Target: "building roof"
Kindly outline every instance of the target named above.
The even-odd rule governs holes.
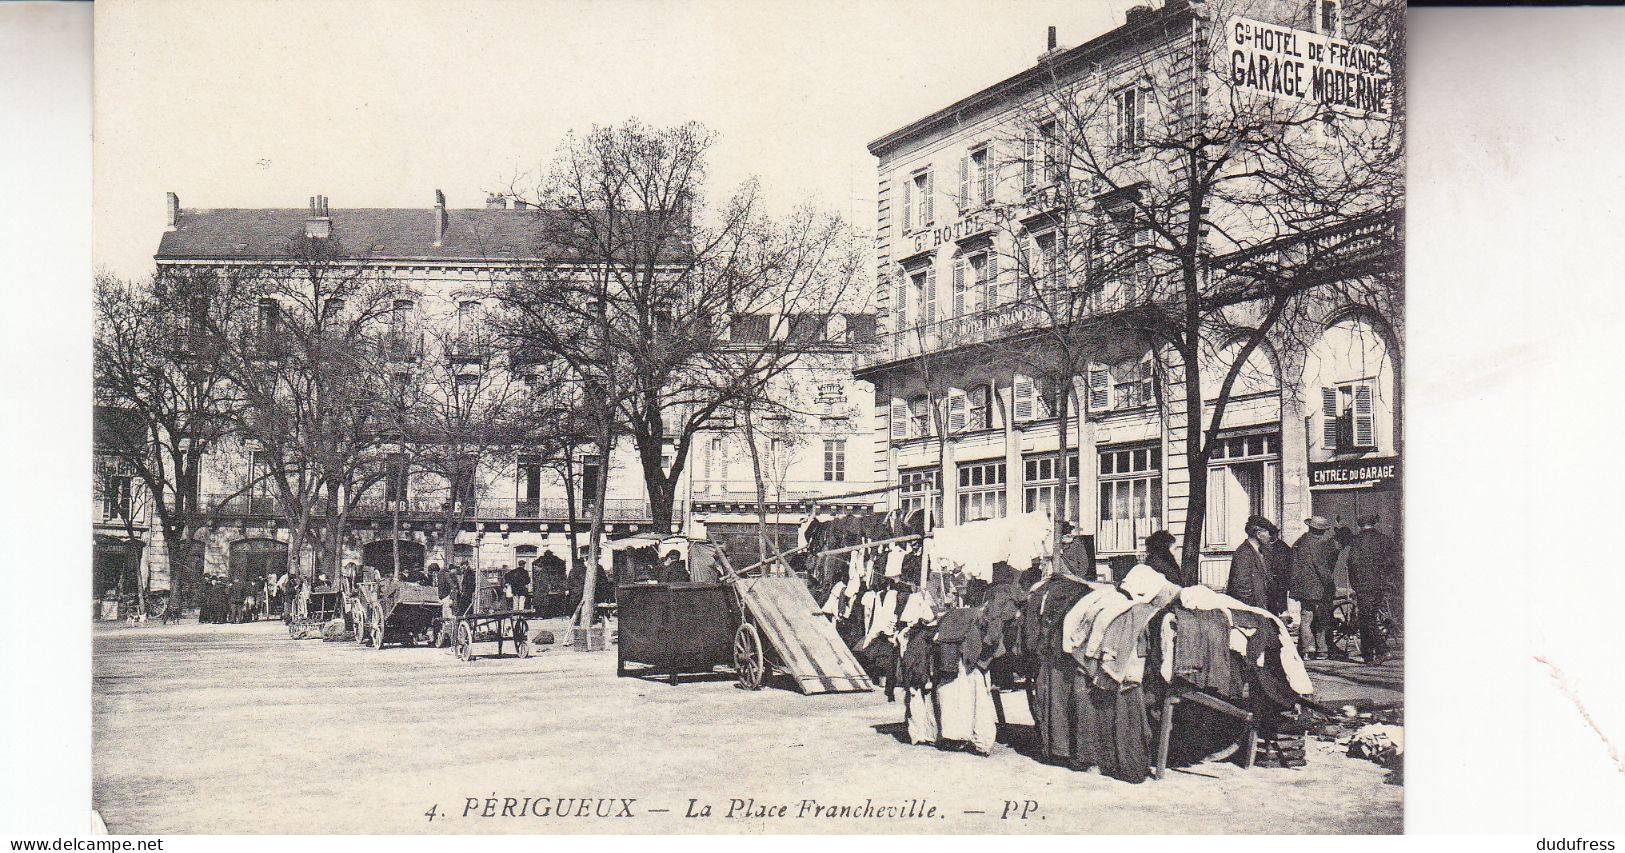
[[[1051,80],[1051,75],[1057,73],[1064,76],[1105,54],[1120,41],[1127,38],[1142,38],[1157,31],[1168,22],[1191,11],[1191,0],[1169,0],[1164,5],[1141,12],[1141,6],[1130,10],[1131,19],[1126,23],[1073,48],[1054,51],[1029,68],[873,140],[867,146],[872,155],[880,157],[942,126],[953,127],[968,119],[968,114],[1000,106],[1003,102],[1040,88]]]
[[[436,246],[433,208],[331,208],[331,237],[343,247],[345,257],[382,260],[556,261],[580,256],[556,239],[568,225],[568,220],[556,211],[534,209],[449,209],[444,236]],[[164,232],[156,256],[157,260],[216,259],[248,260],[286,258],[293,241],[303,236],[311,211],[306,208],[181,209],[174,229]]]

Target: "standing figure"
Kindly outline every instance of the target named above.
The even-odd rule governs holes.
[[[1169,581],[1183,587],[1194,586],[1199,582],[1196,577],[1185,573],[1181,564],[1171,552],[1176,538],[1166,530],[1156,530],[1145,539],[1146,551],[1145,564],[1165,576]]]
[[[1233,553],[1226,591],[1228,595],[1250,606],[1262,609],[1270,609],[1270,596],[1273,582],[1270,573],[1270,562],[1266,555],[1266,549],[1278,534],[1278,529],[1267,519],[1256,515],[1249,518],[1244,527],[1246,539]]]
[[[516,611],[526,611],[530,595],[531,576],[523,561],[519,561],[515,568],[506,572],[503,578],[512,602],[512,609]]]
[[[1304,659],[1324,658],[1332,651],[1329,641],[1330,617],[1335,596],[1335,572],[1341,546],[1332,531],[1332,525],[1326,518],[1316,515],[1304,521],[1309,530],[1294,543],[1289,585],[1289,596],[1300,603],[1301,623],[1299,630],[1299,650]]]
[[[1401,554],[1393,539],[1375,528],[1380,519],[1376,514],[1365,514],[1358,517],[1359,530],[1351,539],[1348,549],[1348,570],[1350,584],[1354,591],[1358,619],[1362,660],[1369,664],[1382,664],[1388,655],[1387,640],[1378,623],[1379,612],[1389,605],[1389,597],[1395,593],[1402,575]]]

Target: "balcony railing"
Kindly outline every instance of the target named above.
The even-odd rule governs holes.
[[[518,520],[567,521],[569,508],[563,498],[529,502],[495,498],[482,498],[472,502],[460,502],[450,507],[453,517],[476,520]],[[443,497],[412,498],[402,501],[390,501],[371,497],[360,499],[350,511],[351,519],[392,518],[398,513],[403,520],[431,521],[445,518],[448,508]],[[203,514],[222,520],[249,518],[281,518],[287,515],[280,499],[274,496],[239,494],[235,495],[214,494],[204,496]],[[652,517],[648,502],[640,498],[608,498],[605,503],[605,520],[616,523],[648,523]],[[592,517],[592,504],[578,501],[576,509],[577,520],[584,522]],[[314,514],[319,517],[325,514],[325,508],[318,506]]]
[[[870,353],[870,364],[878,364],[1002,340],[1019,334],[1074,322],[1093,316],[1104,316],[1167,298],[1172,294],[1173,281],[1166,276],[1154,278],[1148,275],[1121,279],[1080,297],[1058,289],[1046,293],[1044,298],[1031,297],[966,314],[883,334],[878,349]]]

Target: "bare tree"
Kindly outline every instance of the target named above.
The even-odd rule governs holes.
[[[370,485],[383,476],[388,449],[380,439],[387,423],[378,404],[377,347],[407,343],[380,331],[392,305],[396,286],[367,264],[347,254],[337,238],[299,234],[290,236],[279,260],[243,270],[236,280],[252,310],[239,311],[211,329],[212,347],[242,401],[237,420],[238,433],[254,447],[290,525],[289,570],[295,572],[310,535],[317,535],[316,560],[336,575],[350,513]]]
[[[1403,96],[1398,91],[1378,108],[1355,109],[1323,99],[1275,97],[1260,92],[1230,62],[1231,16],[1246,16],[1255,3],[1205,4],[1175,27],[1145,26],[1131,36],[1140,41],[1123,64],[1087,70],[1050,65],[1051,79],[1001,141],[1007,173],[1017,173],[1026,191],[1022,202],[993,209],[1010,240],[1018,287],[1014,311],[1029,313],[1021,322],[1042,329],[1054,374],[1067,386],[1104,350],[1103,339],[1115,335],[1146,345],[1155,358],[1155,372],[1190,474],[1182,562],[1193,573],[1200,553],[1210,452],[1240,376],[1260,346],[1287,346],[1319,300],[1352,301],[1392,315],[1400,283],[1397,224],[1403,197]],[[1378,5],[1371,15],[1345,24],[1352,42],[1381,45],[1395,55],[1403,40],[1402,8]],[[1222,369],[1205,380],[1203,367],[1217,363]]]
[[[618,393],[609,398],[636,447],[656,529],[669,530],[676,491],[695,433],[710,426],[731,405],[753,398],[811,347],[817,347],[835,315],[854,311],[862,254],[854,232],[837,218],[804,205],[778,221],[763,214],[755,183],[748,183],[715,208],[707,204],[707,160],[715,135],[696,123],[655,130],[634,121],[567,138],[546,178],[513,194],[535,202],[546,254],[574,261],[530,275],[509,294],[549,324],[592,330],[600,351],[615,354]]]
[[[131,415],[112,419],[98,437],[103,449],[114,456],[139,480],[149,498],[170,562],[172,593],[180,605],[201,577],[192,538],[205,514],[200,502],[200,476],[205,458],[230,432],[242,401],[219,363],[207,332],[212,325],[243,310],[242,291],[231,282],[235,270],[201,270],[184,273],[172,272],[136,283],[98,273],[94,286],[94,391],[96,402]]]

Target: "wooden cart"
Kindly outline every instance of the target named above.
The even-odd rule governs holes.
[[[333,619],[342,617],[344,612],[343,597],[336,585],[311,586],[304,609],[303,615],[292,618],[287,622],[289,635],[293,639],[320,638],[322,626]]]
[[[496,642],[496,655],[503,655],[503,642],[512,642],[514,656],[527,659],[531,653],[528,619],[535,616],[535,610],[513,610],[511,600],[504,594],[502,569],[480,569],[477,576],[475,593],[467,611],[448,620],[443,618],[436,620],[442,631],[450,630],[455,655],[462,661],[471,661],[475,656],[473,648],[475,643]]]
[[[875,686],[818,607],[802,579],[779,568],[784,564],[776,559],[736,572],[724,561],[722,583],[633,584],[619,587],[620,609],[618,656],[618,675],[627,675],[627,662],[650,664],[676,684],[679,672],[708,672],[716,665],[732,664],[742,688],[760,690],[774,669],[788,676],[802,694],[873,690]]]
[[[441,615],[441,604],[434,586],[403,581],[392,578],[386,578],[376,581],[365,581],[357,584],[360,606],[355,632],[356,641],[381,650],[387,642],[410,646],[422,642],[428,645],[432,640],[432,633]]]

